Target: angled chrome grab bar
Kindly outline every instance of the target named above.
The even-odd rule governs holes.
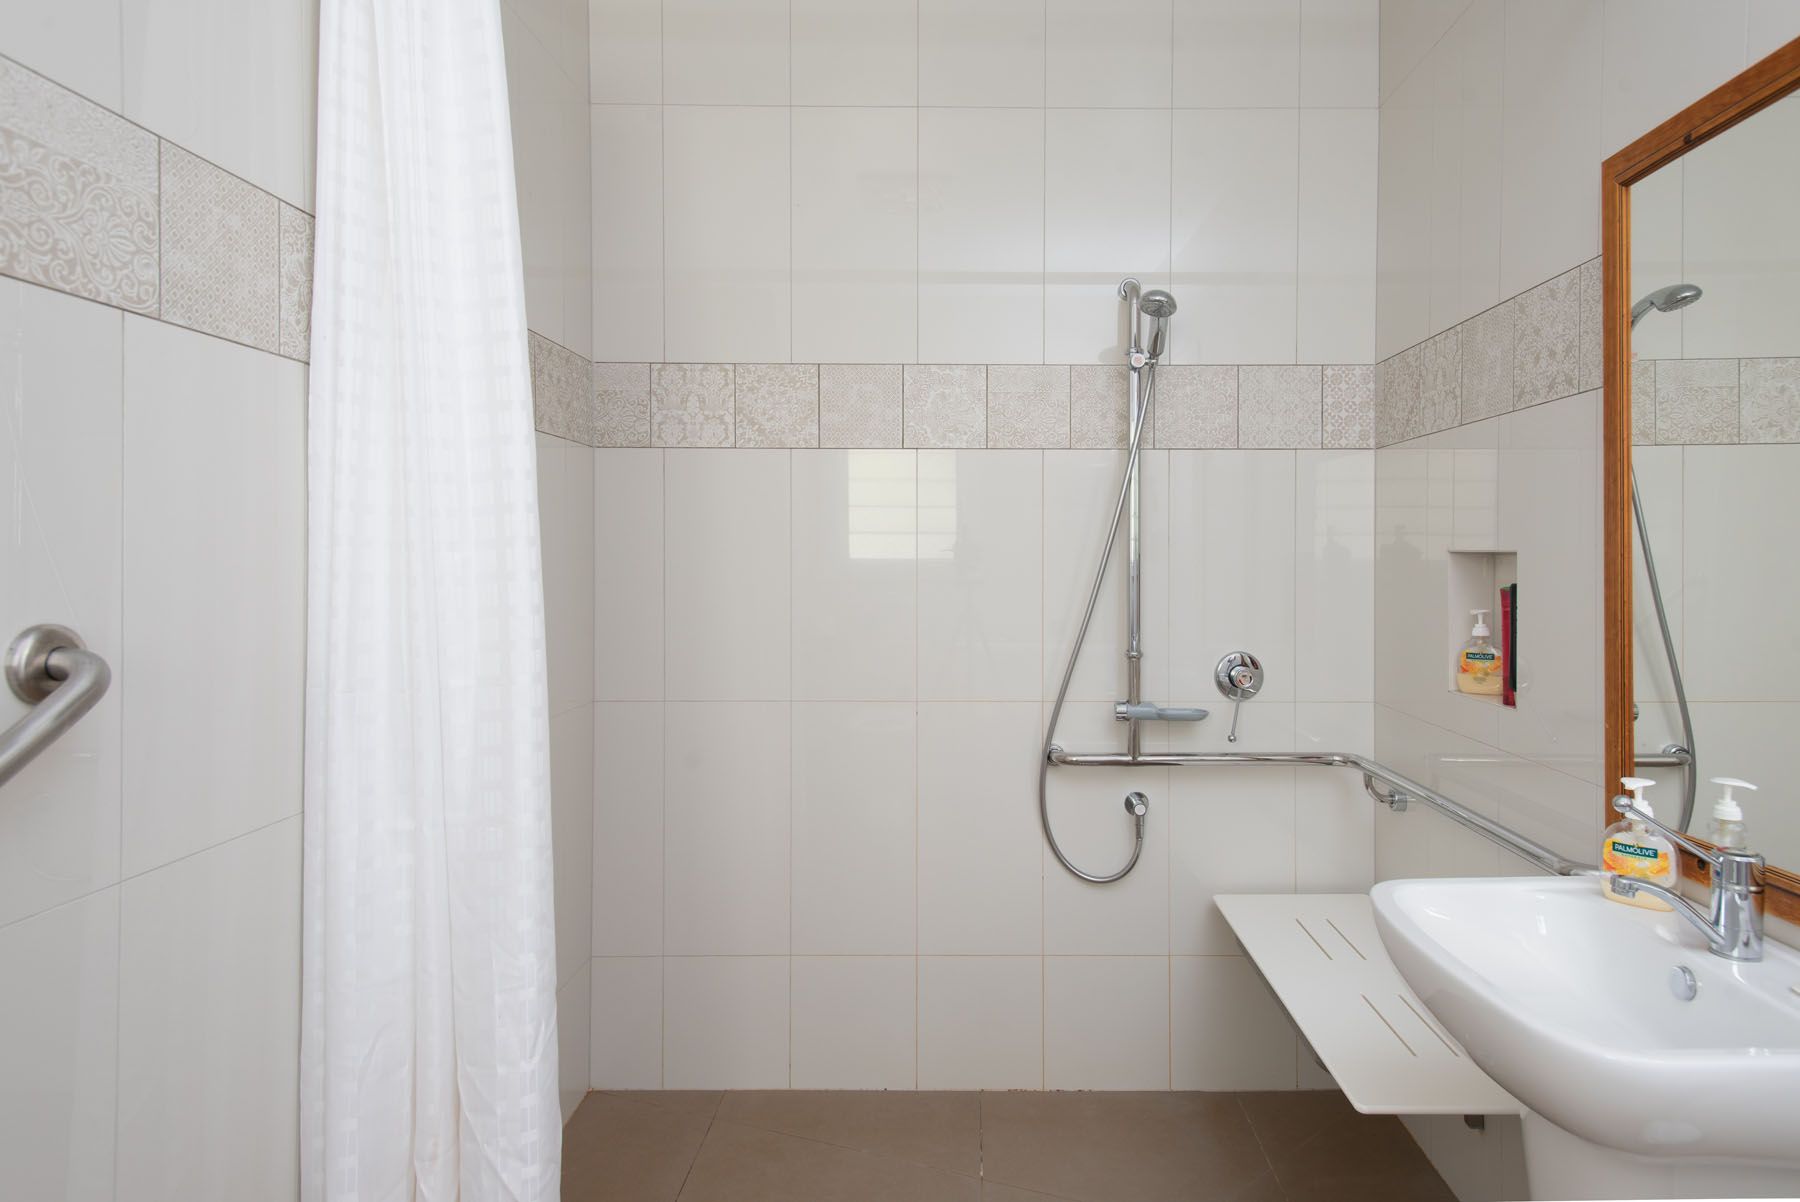
[[[103,658],[85,648],[78,635],[64,627],[46,624],[26,628],[7,650],[5,676],[15,696],[35,707],[0,735],[0,786],[6,783],[97,704],[110,684],[111,670]]]
[[[1451,799],[1366,757],[1349,753],[1257,752],[1098,754],[1073,754],[1053,746],[1047,756],[1051,763],[1068,767],[1187,766],[1215,764],[1277,764],[1349,768],[1362,774],[1365,788],[1373,798],[1398,810],[1413,800],[1425,804],[1453,821],[1503,847],[1549,873],[1566,876],[1597,874],[1596,866],[1572,860]],[[1385,788],[1378,793],[1377,782]]]

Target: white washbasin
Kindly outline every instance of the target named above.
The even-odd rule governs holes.
[[[1484,1070],[1536,1115],[1581,1140],[1630,1155],[1698,1169],[1700,1160],[1759,1166],[1763,1177],[1800,1168],[1800,954],[1770,941],[1759,964],[1735,964],[1710,954],[1697,934],[1674,914],[1618,905],[1603,898],[1595,877],[1390,880],[1371,890],[1378,930],[1401,975]],[[1685,966],[1699,988],[1691,1001],[1678,997],[1671,980]],[[1535,1178],[1539,1163],[1527,1147]]]

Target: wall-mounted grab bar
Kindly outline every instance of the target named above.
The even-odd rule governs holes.
[[[1350,753],[1256,752],[1100,754],[1073,754],[1053,746],[1047,755],[1050,763],[1071,767],[1188,766],[1215,764],[1277,764],[1349,768],[1362,774],[1365,788],[1376,800],[1400,810],[1413,800],[1427,805],[1453,821],[1503,847],[1549,873],[1560,875],[1583,875],[1598,872],[1595,866],[1568,858],[1455,801],[1368,758]]]
[[[34,708],[0,735],[0,786],[7,782],[99,702],[109,685],[112,672],[103,658],[86,649],[79,637],[67,628],[49,624],[28,627],[9,645],[4,674],[14,694]]]

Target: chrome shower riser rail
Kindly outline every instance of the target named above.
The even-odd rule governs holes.
[[[1376,800],[1397,808],[1416,801],[1433,809],[1458,824],[1486,838],[1549,873],[1568,876],[1593,874],[1599,871],[1594,865],[1572,860],[1451,799],[1372,760],[1356,754],[1333,752],[1277,752],[1126,753],[1075,754],[1053,746],[1047,753],[1048,763],[1066,767],[1192,766],[1265,764],[1348,768],[1363,775],[1365,787]],[[1385,792],[1377,792],[1377,783],[1385,787]]]

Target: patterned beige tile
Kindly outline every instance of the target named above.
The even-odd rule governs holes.
[[[165,320],[270,351],[279,350],[279,203],[275,197],[165,141],[162,147],[161,195],[162,229],[162,316]]]
[[[1603,294],[1601,260],[1595,257],[1577,269],[1579,278],[1579,391],[1601,388],[1603,381]]]
[[[1336,449],[1371,448],[1374,444],[1375,369],[1373,365],[1330,365],[1323,368],[1323,447]]]
[[[1460,395],[1461,367],[1461,330],[1453,327],[1424,342],[1422,349],[1421,405],[1427,433],[1456,427],[1462,420]]]
[[[1414,346],[1393,356],[1376,366],[1375,442],[1378,447],[1391,445],[1429,432],[1422,402],[1423,375],[1421,346]]]
[[[1038,366],[996,365],[987,368],[987,446],[1009,448],[1067,448],[1070,444],[1071,381],[1070,367],[1055,365]]]
[[[157,140],[154,135],[8,60],[0,59],[0,272],[136,312],[156,314],[159,303],[159,226]]]
[[[283,203],[280,207],[280,243],[279,352],[285,356],[303,360],[310,359],[310,311],[312,292],[312,268],[314,237],[314,222],[312,216]]]
[[[533,399],[537,430],[587,445],[594,443],[591,363],[585,357],[533,332],[529,332],[529,344]]]
[[[1322,370],[1319,366],[1254,365],[1239,368],[1238,446],[1248,448],[1319,448],[1322,444]]]
[[[900,365],[852,364],[821,364],[819,368],[819,398],[820,446],[869,449],[901,446],[902,376]]]
[[[903,369],[903,433],[905,446],[927,448],[980,448],[986,444],[985,367],[964,365],[905,365]]]
[[[650,365],[646,363],[595,363],[593,367],[594,383],[594,445],[604,447],[649,447],[651,443]]]
[[[1129,408],[1129,371],[1122,365],[1076,365],[1071,368],[1071,445],[1076,448],[1097,449],[1124,448],[1128,446]],[[1146,431],[1144,446],[1150,445],[1151,431]]]
[[[652,445],[668,447],[729,447],[734,443],[734,372],[730,364],[676,364],[660,363],[651,365],[651,395]]]
[[[742,447],[771,447],[807,448],[819,446],[819,378],[816,364],[738,364],[735,368],[735,445]]]
[[[1492,417],[1511,410],[1514,404],[1514,358],[1515,304],[1509,300],[1472,317],[1461,325],[1461,421],[1470,422]]]
[[[1575,269],[1537,286],[1515,298],[1514,383],[1514,408],[1521,408],[1570,395],[1580,391],[1580,304],[1579,269]]]
[[[1740,437],[1743,442],[1770,443],[1800,443],[1800,358],[1783,358],[1746,359],[1740,361]]]
[[[1656,440],[1663,444],[1733,443],[1739,439],[1738,361],[1730,359],[1711,360],[1663,360],[1656,362]]]
[[[1633,444],[1652,445],[1656,443],[1656,366],[1654,360],[1639,360],[1632,363],[1630,394]]]
[[[1156,447],[1178,449],[1207,448],[1229,448],[1238,446],[1239,370],[1233,366],[1196,366],[1174,365],[1159,368],[1156,375],[1153,420]]]

